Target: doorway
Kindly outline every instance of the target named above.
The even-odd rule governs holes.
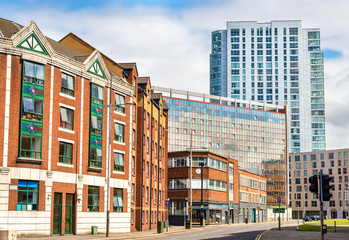
[[[74,220],[74,204],[73,206],[74,200],[74,195],[72,194],[66,194],[66,198],[65,215],[65,234],[73,234]]]
[[[54,193],[54,205],[53,222],[53,234],[56,235],[60,235],[61,233],[61,227],[62,209],[62,193]]]
[[[252,209],[252,222],[256,222],[256,209]]]

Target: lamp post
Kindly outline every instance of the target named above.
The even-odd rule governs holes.
[[[105,108],[109,107],[109,133],[108,146],[107,167],[106,169],[107,173],[107,205],[106,224],[106,237],[109,237],[110,216],[110,178],[111,158],[111,142],[112,136],[111,138],[112,132],[111,128],[112,122],[112,107],[116,107],[130,105],[136,105],[131,101],[126,103],[120,104],[115,104],[103,105],[103,108]]]

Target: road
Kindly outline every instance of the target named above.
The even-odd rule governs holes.
[[[190,239],[191,240],[201,239],[202,240],[214,240],[212,239],[225,240],[231,239],[238,240],[254,240],[261,233],[268,229],[278,227],[278,222],[267,222],[269,223],[251,224],[239,224],[212,226],[208,226],[198,231],[193,231],[166,235],[161,237],[151,238],[146,239],[158,239],[177,240],[181,239],[186,240]],[[294,226],[298,223],[292,222],[284,223],[283,221],[282,226]]]

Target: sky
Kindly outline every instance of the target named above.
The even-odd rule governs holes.
[[[150,76],[152,85],[205,93],[209,93],[209,67],[210,41],[211,32],[216,30],[225,29],[227,21],[248,21],[269,22],[273,20],[302,20],[303,28],[321,28],[321,46],[325,54],[325,82],[327,149],[349,148],[349,33],[348,29],[349,17],[349,1],[345,0],[234,0],[91,0],[56,0],[52,1],[34,0],[0,0],[0,16],[26,26],[32,19],[36,22],[43,34],[58,41],[71,31],[117,62],[136,62],[138,70],[140,76]]]

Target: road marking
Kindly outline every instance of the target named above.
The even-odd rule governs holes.
[[[264,234],[268,231],[270,230],[267,230],[263,232],[256,237],[255,240],[259,240],[264,239],[262,238]]]

